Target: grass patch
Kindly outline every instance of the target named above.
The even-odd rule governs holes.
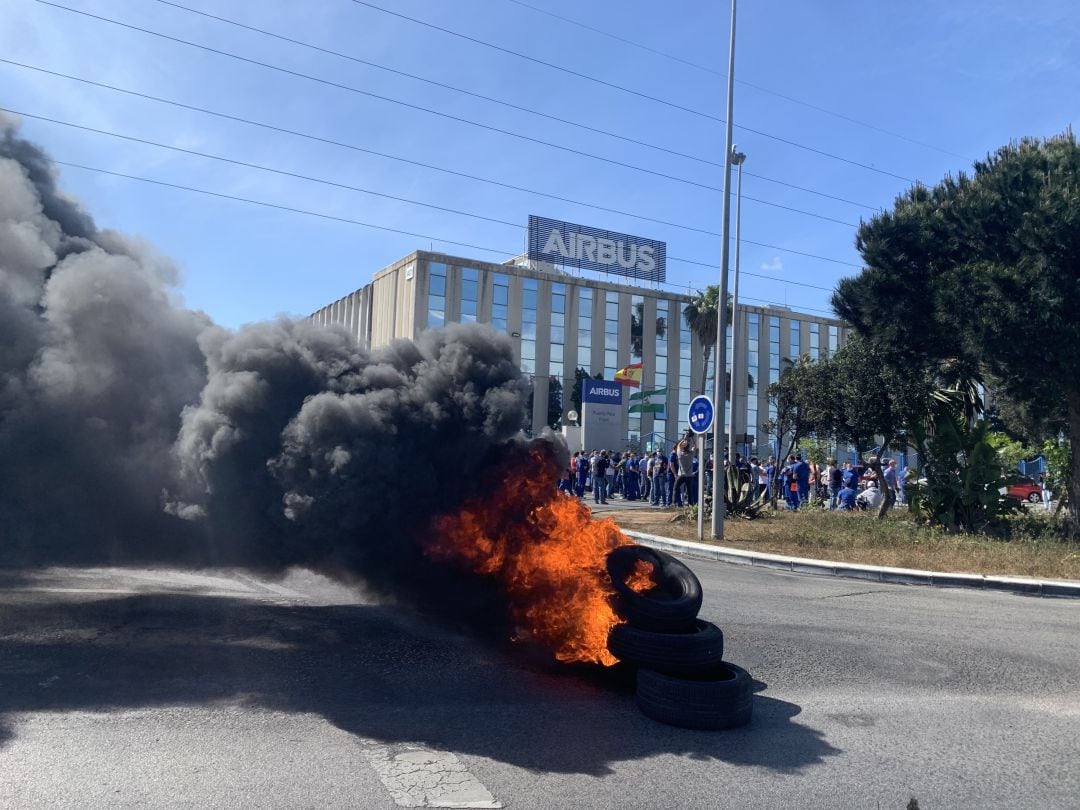
[[[891,512],[882,522],[873,514],[863,512],[837,513],[818,511],[769,513],[756,520],[729,520],[725,526],[725,547],[846,562],[940,571],[1080,580],[1080,544],[1061,541],[1060,523],[1048,515],[1027,509],[1003,526],[1001,535],[952,535],[914,523],[904,507]],[[687,540],[696,540],[696,523],[688,520],[673,521],[671,510],[627,509],[609,513],[623,528]]]

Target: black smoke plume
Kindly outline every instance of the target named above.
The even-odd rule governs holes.
[[[507,338],[483,327],[454,326],[369,352],[343,331],[284,319],[229,331],[178,303],[176,267],[143,243],[97,228],[89,214],[57,188],[55,169],[40,149],[18,137],[15,121],[0,118],[0,565],[156,562],[248,567],[273,573],[298,564],[341,577],[358,577],[387,593],[450,587],[454,576],[427,563],[415,541],[433,517],[476,495],[484,472],[514,456],[527,457],[519,434],[528,390]]]

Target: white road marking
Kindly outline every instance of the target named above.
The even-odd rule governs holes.
[[[406,744],[387,746],[368,740],[363,749],[364,754],[397,805],[405,807],[466,808],[503,808],[502,804],[473,776],[453,753],[429,750]]]

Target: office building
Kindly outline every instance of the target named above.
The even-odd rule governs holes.
[[[712,374],[703,382],[703,347],[687,326],[682,312],[692,296],[653,286],[639,286],[569,274],[548,263],[518,258],[502,264],[418,250],[376,273],[369,284],[315,312],[310,318],[319,324],[341,324],[369,348],[384,345],[397,338],[417,338],[423,330],[456,322],[484,323],[511,336],[521,370],[534,382],[533,408],[527,430],[538,431],[551,419],[563,419],[572,408],[577,368],[611,381],[618,370],[635,363],[642,363],[642,387],[627,392],[664,391],[648,400],[664,409],[625,415],[626,443],[643,447],[668,446],[686,430],[686,409],[695,394],[712,392]],[[778,379],[785,363],[807,353],[813,360],[836,350],[844,341],[844,325],[837,320],[795,312],[783,307],[739,306],[740,341],[734,412],[737,445],[750,452],[766,451],[770,440],[762,426],[771,416],[766,393],[769,383]]]

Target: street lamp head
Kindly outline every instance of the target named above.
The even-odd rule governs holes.
[[[740,166],[744,161],[746,157],[746,154],[737,151],[737,146],[733,144],[732,147],[732,151],[731,160],[733,165]]]

